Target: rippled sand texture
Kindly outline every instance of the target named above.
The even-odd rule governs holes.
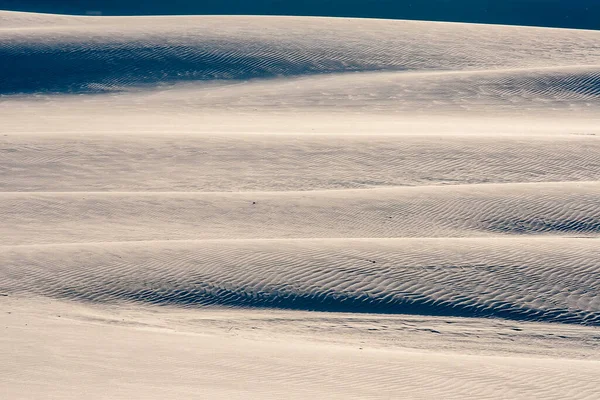
[[[225,398],[596,399],[600,387],[600,32],[448,23],[292,17],[76,17],[0,12],[0,330],[0,353],[8,355],[0,367],[0,396],[12,399],[61,398]]]

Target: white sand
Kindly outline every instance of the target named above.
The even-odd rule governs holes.
[[[225,398],[596,399],[600,388],[600,32],[424,22],[286,17],[76,17],[0,12],[0,330],[0,397],[9,399],[124,398]]]

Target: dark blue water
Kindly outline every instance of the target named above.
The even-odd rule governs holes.
[[[265,15],[295,15],[408,19],[486,23],[593,29],[600,30],[600,0],[167,0],[0,0],[0,9],[26,11],[74,14],[99,13],[106,15],[199,14],[212,14],[223,15],[242,14]]]

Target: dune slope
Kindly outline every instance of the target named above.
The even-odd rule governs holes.
[[[117,88],[123,85],[189,80],[238,79],[352,71],[455,70],[584,65],[600,65],[597,32],[567,30],[424,22],[294,17],[102,17],[56,17],[22,13],[4,12],[0,19],[2,26],[0,53],[5,62],[0,70],[2,93],[49,91],[73,91]]]

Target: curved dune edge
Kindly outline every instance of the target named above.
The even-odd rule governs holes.
[[[80,301],[103,302],[136,302],[196,307],[209,305],[330,311],[440,315],[471,317],[488,317],[595,325],[599,324],[597,267],[600,251],[597,239],[446,239],[344,239],[203,241],[79,244],[0,247],[0,260],[3,266],[0,285],[7,294],[32,294]]]

